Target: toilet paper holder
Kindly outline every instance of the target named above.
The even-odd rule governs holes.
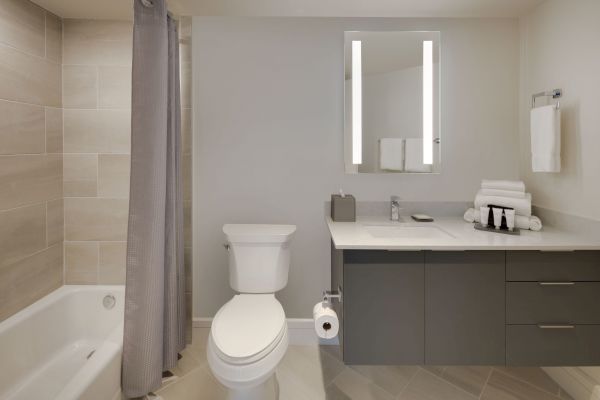
[[[342,302],[342,290],[340,286],[339,285],[337,290],[327,290],[323,291],[323,301],[327,302],[332,303],[333,300],[337,300],[338,302]]]

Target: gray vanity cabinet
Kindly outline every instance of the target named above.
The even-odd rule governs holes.
[[[343,332],[343,351],[344,361],[349,364],[424,364],[424,256],[423,252],[353,251],[345,251],[344,256],[343,285]]]
[[[348,364],[384,364],[553,366],[600,365],[600,251],[548,252],[532,251],[420,251],[339,250],[332,247],[332,289],[342,289],[342,302],[335,304],[340,320],[340,340],[344,362]]]
[[[435,252],[427,251],[425,255],[425,314],[426,318],[425,341],[426,345],[425,362],[429,365],[501,365],[505,363],[505,251],[477,251]]]

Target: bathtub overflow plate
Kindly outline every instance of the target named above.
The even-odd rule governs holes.
[[[112,309],[115,305],[116,304],[116,300],[114,296],[110,294],[108,295],[106,295],[103,299],[103,306],[108,310]]]

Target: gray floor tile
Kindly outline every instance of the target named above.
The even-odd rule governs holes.
[[[351,399],[356,400],[393,400],[394,396],[375,384],[365,377],[350,368],[345,368],[340,375],[338,375],[331,385],[336,387],[332,389],[337,389]]]
[[[558,397],[513,377],[498,371],[493,371],[491,376],[482,394],[481,399],[484,400],[557,400]]]
[[[558,394],[560,388],[558,384],[554,381],[539,367],[497,367],[496,369],[516,378],[534,385],[552,394]]]
[[[448,367],[443,371],[442,376],[443,379],[453,384],[478,397],[479,397],[492,370],[492,367],[469,367],[457,366],[455,367]]]
[[[351,368],[388,392],[395,396],[396,396],[406,387],[410,380],[418,371],[418,367],[414,366],[351,366]]]
[[[476,400],[476,397],[438,377],[422,369],[420,369],[399,397],[400,400]]]

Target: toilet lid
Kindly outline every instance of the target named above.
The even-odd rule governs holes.
[[[220,353],[228,359],[239,360],[251,358],[276,344],[284,329],[285,323],[285,315],[282,307],[273,294],[243,294],[235,296],[219,310],[213,320],[211,331],[211,335],[216,346]]]

